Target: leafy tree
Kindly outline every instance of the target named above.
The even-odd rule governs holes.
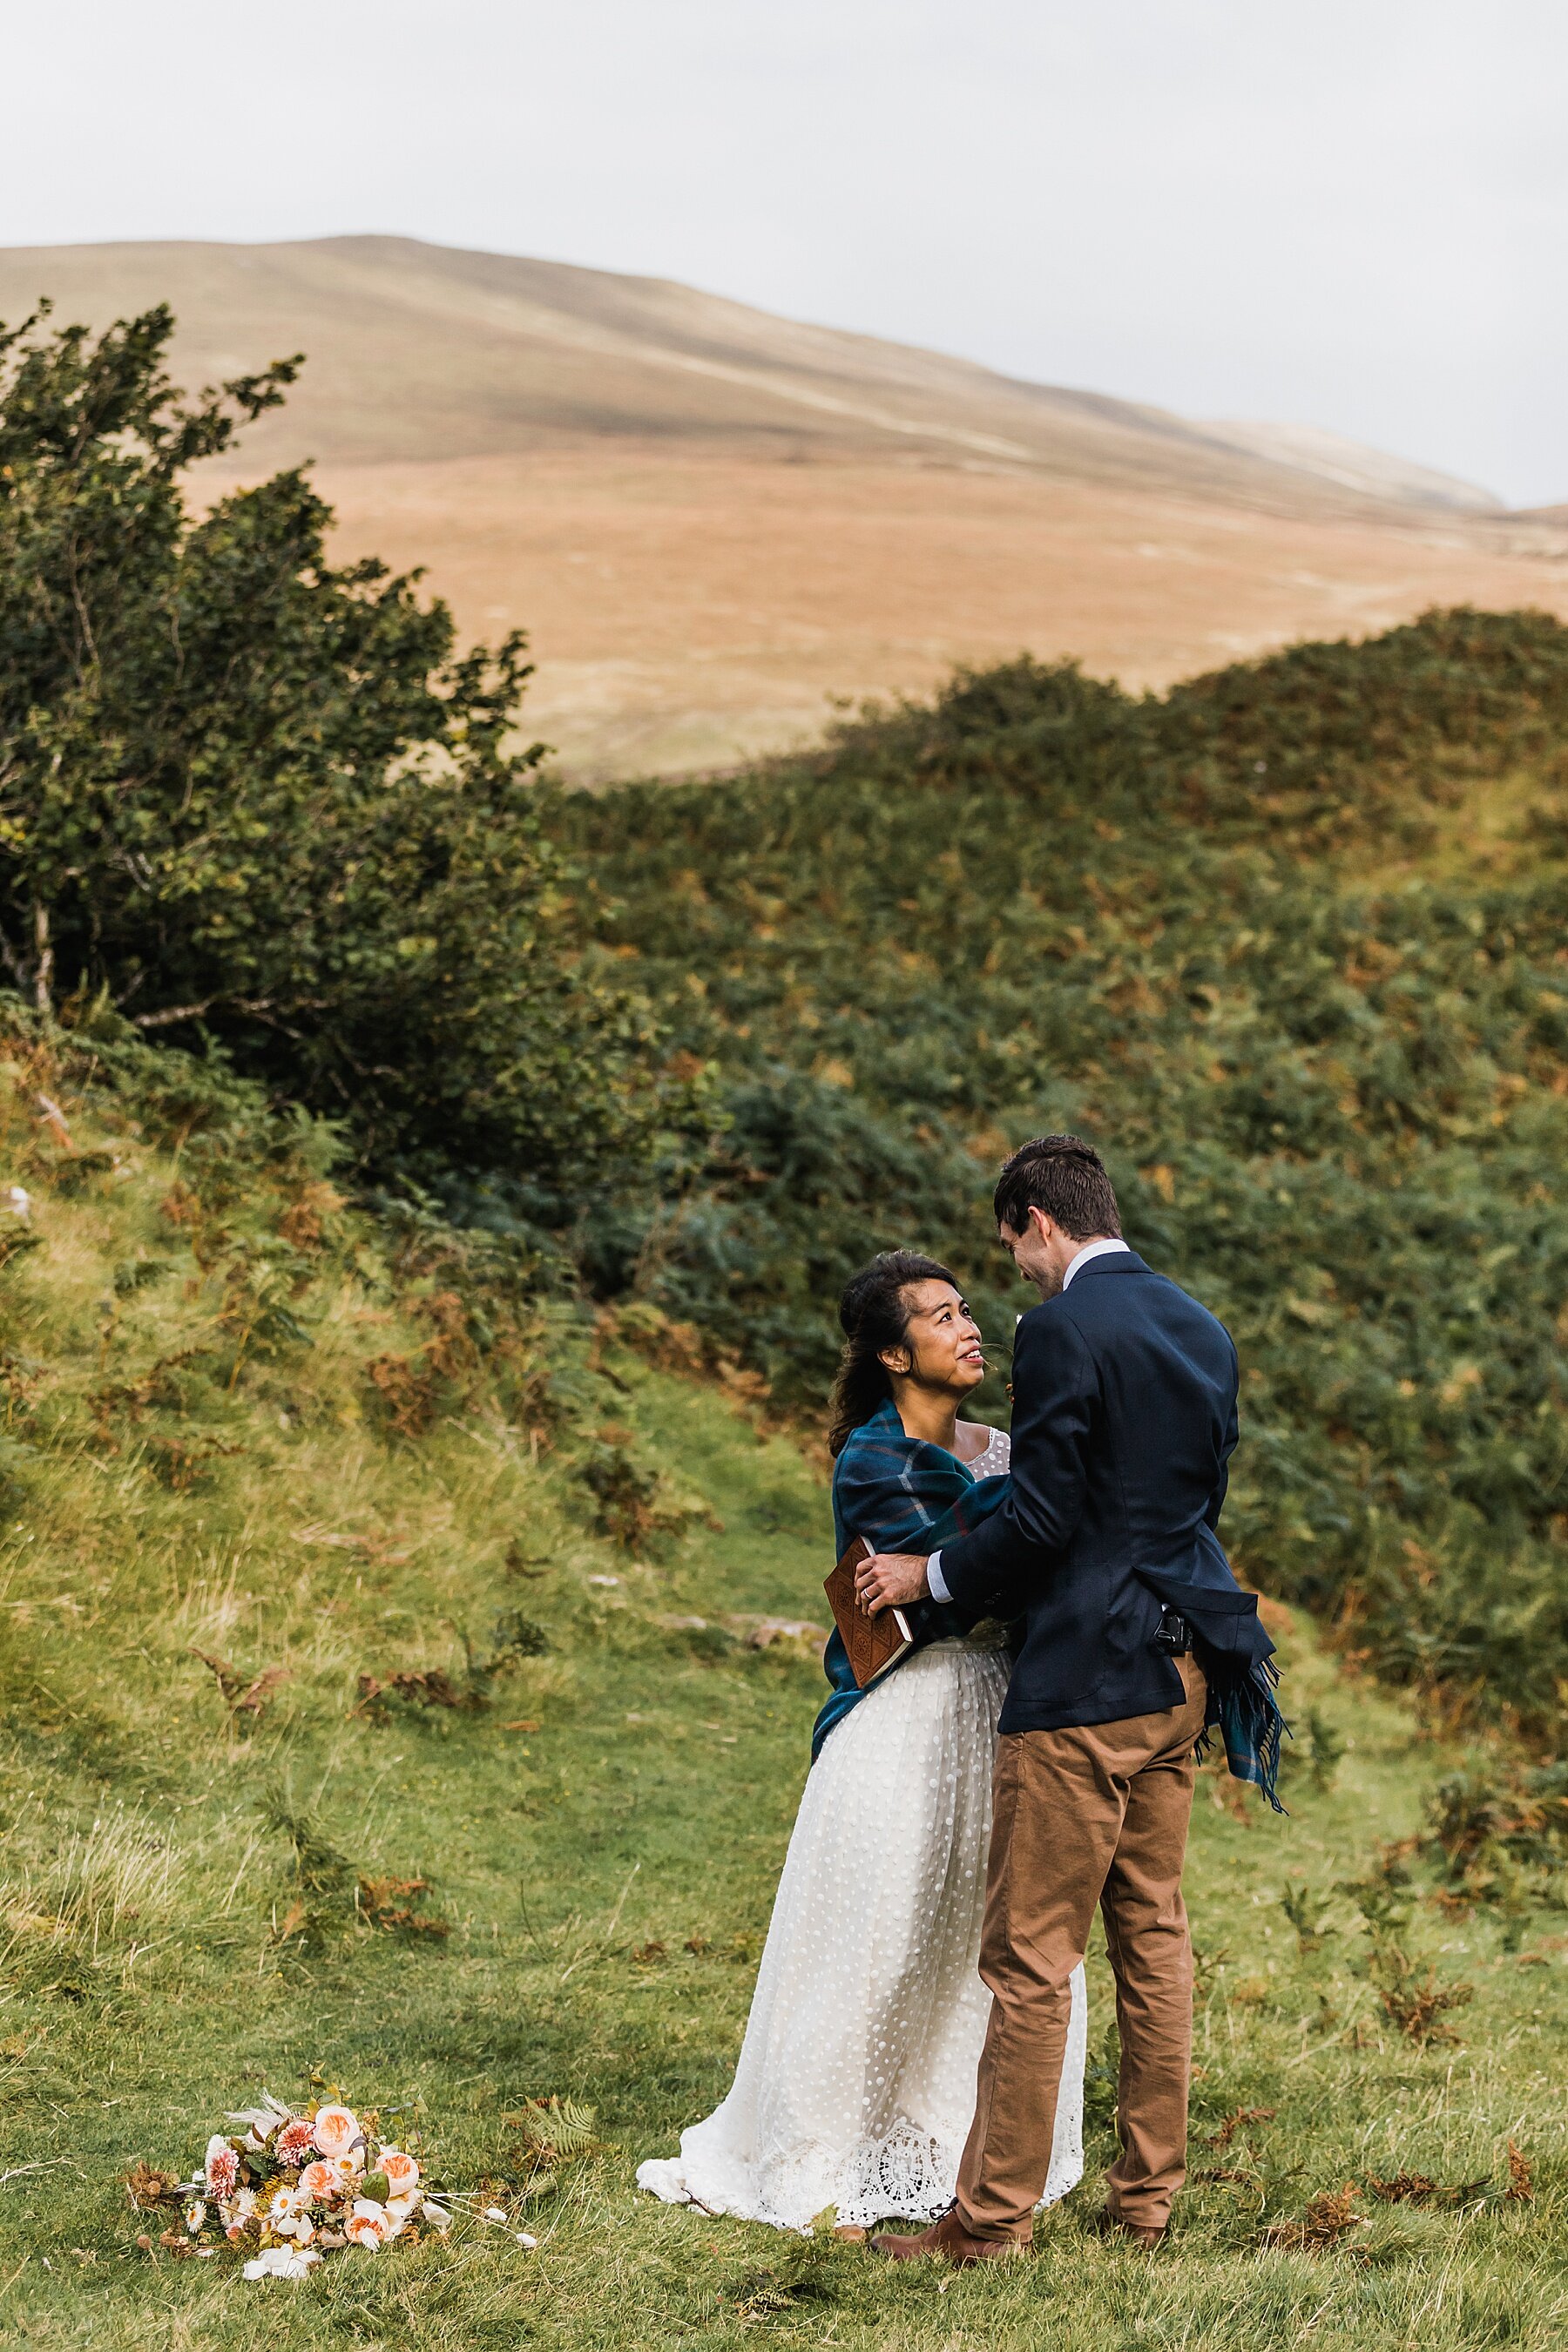
[[[190,467],[229,448],[239,427],[281,400],[300,362],[289,359],[184,403],[163,371],[173,317],[159,308],[92,341],[82,327],[48,331],[44,312],[0,336],[0,952],[14,982],[45,1012],[101,996],[143,1031],[217,1039],[239,1064],[300,1100],[346,1117],[370,1159],[509,1166],[573,1188],[644,1152],[683,1090],[658,1076],[647,1010],[576,950],[572,871],[540,834],[532,782],[545,747],[510,747],[528,667],[522,636],[459,654],[448,610],[374,560],[334,569],[324,550],[331,513],[298,470],[227,497],[196,519],[184,495]]]

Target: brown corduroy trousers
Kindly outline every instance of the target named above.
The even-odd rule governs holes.
[[[994,1997],[978,2076],[976,2110],[957,2182],[957,2218],[973,2237],[1028,2241],[1048,2170],[1070,2005],[1069,1978],[1086,1952],[1097,1904],[1102,1912],[1115,1985],[1121,2057],[1118,2106],[1121,2155],[1107,2178],[1108,2205],[1117,2216],[1143,2227],[1162,2228],[1184,2177],[1192,2028],[1192,1955],[1181,1883],[1195,1773],[1193,1748],[1203,1727],[1206,1691],[1202,1672],[1190,1656],[1178,1658],[1186,1701],[1172,1710],[1103,1724],[1003,1736],[998,1744],[981,1972]]]

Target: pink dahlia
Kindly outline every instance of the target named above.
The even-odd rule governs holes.
[[[237,2188],[239,2176],[239,2157],[232,2145],[220,2136],[215,2135],[209,2141],[205,2162],[205,2174],[207,2189],[213,2197],[223,2200],[231,2197]]]
[[[291,2168],[304,2164],[314,2151],[314,2139],[311,2123],[299,2118],[291,2118],[279,2132],[275,2145],[275,2157],[281,2166]]]

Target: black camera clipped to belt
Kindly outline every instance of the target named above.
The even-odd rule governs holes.
[[[1193,1635],[1186,1620],[1178,1612],[1167,1607],[1163,1612],[1161,1622],[1153,1638],[1154,1646],[1173,1656],[1188,1654],[1193,1651]]]

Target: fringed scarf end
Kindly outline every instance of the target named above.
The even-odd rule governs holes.
[[[1258,1788],[1277,1814],[1287,1813],[1277,1790],[1283,1738],[1292,1735],[1274,1696],[1280,1678],[1271,1657],[1255,1663],[1240,1681],[1219,1690],[1211,1679],[1207,1718],[1195,1751],[1201,1758],[1207,1754],[1212,1731],[1220,1730],[1231,1775]]]

